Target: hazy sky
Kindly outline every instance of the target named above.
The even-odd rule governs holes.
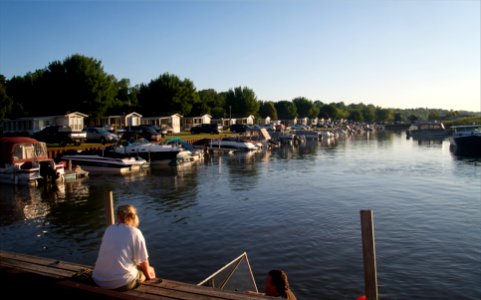
[[[44,68],[50,63],[77,53],[100,60],[105,71],[118,79],[129,78],[132,85],[149,82],[166,72],[192,80],[198,90],[213,88],[220,93],[241,85],[252,89],[260,100],[291,100],[296,97],[305,97],[313,101],[373,104],[380,107],[403,108],[416,108],[421,107],[476,111],[481,111],[480,82],[480,19],[481,9],[479,0],[387,0],[378,1],[346,0],[298,0],[138,1],[130,0],[112,1],[44,1],[0,0],[0,73],[8,79]]]

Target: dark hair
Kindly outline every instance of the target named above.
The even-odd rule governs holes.
[[[274,285],[275,286],[279,296],[284,297],[282,298],[287,298],[287,292],[289,289],[289,285],[287,276],[285,272],[281,270],[272,270],[267,273],[270,277],[272,285]]]

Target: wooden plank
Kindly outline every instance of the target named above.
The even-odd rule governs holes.
[[[81,293],[90,296],[94,295],[98,297],[99,296],[103,296],[108,299],[136,300],[141,299],[146,299],[141,297],[142,294],[128,293],[111,290],[105,289],[98,287],[77,282],[70,280],[61,280],[55,284],[60,287],[71,291],[74,290],[77,296],[79,292]]]
[[[374,231],[373,214],[372,210],[361,210],[361,228],[362,234],[363,254],[364,266],[365,288],[365,293],[368,300],[378,300],[377,272],[376,267],[376,259],[375,242]]]
[[[59,269],[52,267],[42,265],[26,262],[15,260],[6,260],[2,259],[0,263],[1,266],[6,266],[13,267],[24,270],[34,273],[52,277],[59,278],[65,278],[70,277],[76,274],[76,272],[65,270]]]
[[[145,283],[137,289],[145,290],[145,292],[156,293],[161,290],[162,295],[172,295],[165,292],[168,291],[174,291],[175,293],[182,292],[198,296],[196,297],[206,296],[211,297],[208,299],[226,299],[239,300],[246,299],[246,295],[251,299],[265,299],[269,297],[258,295],[249,295],[239,292],[224,290],[208,287],[195,285],[181,282],[164,279],[159,284],[155,279]]]
[[[240,292],[228,291],[213,288],[175,281],[163,279],[155,279],[147,281],[136,289],[125,292],[119,292],[100,288],[86,281],[71,277],[85,270],[91,270],[90,266],[60,261],[58,260],[38,257],[22,254],[3,251],[0,251],[0,275],[4,278],[8,278],[7,282],[13,282],[8,290],[17,291],[23,293],[32,288],[42,294],[48,295],[53,290],[63,295],[82,295],[89,299],[150,299],[173,300],[179,299],[188,300],[208,300],[223,299],[234,300],[257,299],[269,299],[272,297],[257,295],[245,294]],[[39,282],[45,282],[45,284],[39,284]],[[26,278],[18,280],[15,278]],[[21,289],[25,287],[28,289]]]
[[[76,271],[76,272],[91,268],[90,266],[81,264],[62,261],[54,259],[40,257],[4,251],[0,251],[0,263],[4,259],[9,259],[21,261],[28,262],[41,265],[50,266],[54,266],[61,269]]]

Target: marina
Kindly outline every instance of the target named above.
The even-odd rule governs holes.
[[[247,251],[257,285],[262,291],[266,271],[275,268],[284,269],[289,277],[292,289],[299,299],[355,299],[364,294],[363,262],[359,220],[359,210],[368,208],[374,210],[375,218],[379,295],[384,299],[428,298],[478,299],[481,292],[479,285],[481,256],[479,229],[481,218],[481,163],[479,159],[458,157],[451,152],[448,140],[425,144],[406,138],[404,133],[381,132],[351,138],[335,140],[328,144],[307,142],[296,146],[283,146],[271,150],[208,156],[203,161],[188,168],[151,169],[147,174],[116,176],[89,177],[65,184],[56,191],[47,193],[37,188],[1,186],[0,250],[77,263],[92,266],[95,261],[101,237],[105,229],[104,200],[109,190],[115,195],[115,204],[130,203],[138,208],[141,228],[146,238],[151,262],[161,278],[191,284],[200,282],[240,252]]]

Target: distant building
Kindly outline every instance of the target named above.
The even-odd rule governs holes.
[[[182,118],[181,125],[183,131],[188,131],[193,127],[202,124],[210,124],[212,119],[212,116],[208,114],[205,114],[201,116],[191,117],[186,117]]]
[[[46,116],[42,116],[24,117],[8,120],[4,120],[3,125],[3,133],[11,135],[11,134],[32,135],[48,126],[56,125],[61,126],[67,126],[71,128],[73,132],[78,132],[83,130],[84,126],[84,120],[88,115],[78,112],[74,112],[72,113],[68,113],[64,115]]]
[[[153,125],[163,129],[168,129],[172,130],[172,133],[177,133],[181,132],[181,123],[182,115],[181,115],[177,113],[169,116],[159,116],[143,117],[141,121],[142,124],[147,125]]]
[[[89,125],[97,127],[107,127],[113,130],[117,130],[124,127],[141,125],[142,115],[136,112],[132,112],[132,113],[120,115],[111,115],[97,118],[90,120]]]

